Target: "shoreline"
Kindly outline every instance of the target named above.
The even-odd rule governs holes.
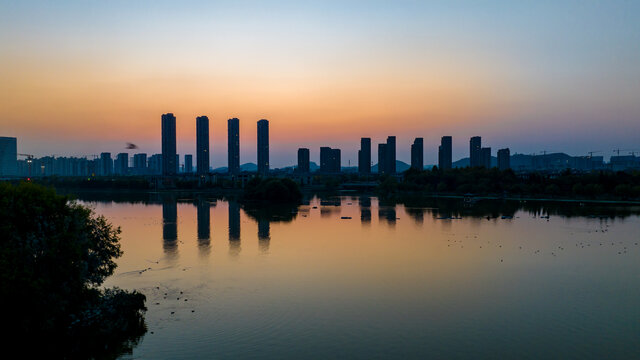
[[[138,189],[119,189],[99,188],[93,189],[79,188],[53,187],[61,193],[71,195],[75,193],[82,194],[93,194],[142,195],[156,195],[171,194],[178,195],[182,194],[189,195],[205,195],[217,197],[234,197],[239,196],[243,193],[243,188],[228,188],[222,189],[218,188],[208,189],[161,189],[163,190],[151,189],[146,190]],[[402,201],[410,198],[414,201],[418,201],[421,199],[462,199],[469,198],[469,196],[450,194],[425,194],[408,192],[395,194],[390,197],[385,197],[370,191],[346,190],[341,189],[333,190],[321,190],[310,188],[300,188],[303,194],[309,196],[320,194],[345,196],[354,195],[367,195],[390,200],[397,200]],[[521,202],[544,202],[577,203],[608,205],[640,206],[640,201],[632,200],[604,199],[565,198],[531,197],[518,197],[508,196],[506,197],[487,195],[470,196],[473,201],[488,200],[516,201]]]

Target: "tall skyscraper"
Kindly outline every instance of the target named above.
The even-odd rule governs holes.
[[[452,169],[452,136],[443,136],[441,139],[441,144],[438,150],[438,167],[441,169]]]
[[[17,175],[17,138],[13,137],[0,137],[0,176],[13,176]]]
[[[481,161],[481,137],[477,136],[475,136],[470,139],[470,165],[471,167],[475,167],[482,166]]]
[[[117,175],[127,175],[128,173],[129,168],[128,163],[129,162],[128,153],[121,153],[117,154],[116,159],[114,165],[114,173]]]
[[[265,176],[269,174],[269,123],[267,119],[262,119],[257,122],[257,160],[258,174]]]
[[[336,173],[340,173],[341,171],[341,150],[339,149],[332,149],[331,153],[332,171],[332,172]]]
[[[484,147],[486,148],[481,148],[480,153],[480,166],[484,167],[488,169],[492,167],[491,164],[491,148],[489,147]]]
[[[239,145],[239,118],[233,118],[228,120],[228,172],[231,174],[237,174],[240,172]]]
[[[509,148],[505,148],[503,149],[499,149],[497,153],[498,166],[499,170],[506,170],[511,168],[510,165],[510,150]]]
[[[189,174],[193,173],[193,159],[192,161],[193,156],[190,154],[186,154],[185,157],[184,163],[185,165],[184,172]]]
[[[386,161],[385,170],[388,174],[396,174],[396,136],[388,136],[385,151],[385,157]]]
[[[175,175],[177,171],[176,154],[176,118],[172,113],[162,114],[162,174],[166,176]]]
[[[210,154],[209,133],[209,120],[207,116],[200,116],[196,118],[196,160],[197,174],[202,175],[209,173]],[[192,172],[192,170],[187,171],[186,160],[185,161],[185,172]]]
[[[358,170],[360,174],[371,174],[371,138],[361,138],[361,147],[358,153]]]
[[[379,144],[378,145],[378,174],[382,175],[383,174],[387,174],[388,172],[386,168],[386,150],[387,144],[383,143]]]
[[[307,148],[299,148],[298,151],[297,155],[298,159],[298,163],[297,172],[305,174],[310,172],[310,150]]]
[[[424,166],[424,149],[423,138],[416,138],[411,146],[411,167],[418,170],[423,170]]]
[[[325,173],[329,173],[331,168],[331,148],[329,147],[321,147],[320,150],[320,172]]]

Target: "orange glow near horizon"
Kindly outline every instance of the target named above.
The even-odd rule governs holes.
[[[441,135],[454,135],[454,153],[465,151],[469,136],[482,135],[494,148],[510,146],[516,151],[538,151],[542,147],[571,152],[592,150],[590,140],[596,132],[604,146],[630,147],[639,140],[640,92],[636,21],[626,18],[635,11],[619,4],[610,5],[610,12],[586,4],[578,8],[567,4],[528,6],[509,3],[493,8],[469,2],[464,6],[413,3],[368,5],[356,4],[266,4],[250,1],[251,6],[195,2],[180,7],[143,1],[123,8],[122,4],[20,3],[0,5],[0,30],[9,35],[0,39],[0,83],[1,135],[19,137],[19,151],[36,154],[86,155],[103,151],[118,152],[125,142],[137,143],[147,153],[160,151],[160,115],[169,111],[177,116],[178,152],[194,153],[195,116],[206,115],[211,119],[212,164],[225,165],[222,148],[226,147],[226,119],[237,116],[241,121],[241,151],[249,156],[257,119],[269,118],[271,145],[292,157],[284,160],[279,154],[271,162],[276,166],[289,165],[297,147],[323,144],[345,148],[352,159],[359,137],[371,137],[375,142],[393,134],[399,137],[399,156],[406,160],[408,144],[414,137],[425,137],[426,162],[437,160],[433,153]],[[567,28],[567,14],[571,14],[572,27]],[[605,14],[618,14],[613,23]],[[593,26],[601,20],[611,26]]]

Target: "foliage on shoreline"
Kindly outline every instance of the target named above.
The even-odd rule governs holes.
[[[281,203],[298,203],[302,198],[302,193],[298,184],[289,178],[263,178],[257,177],[252,179],[245,185],[244,192],[242,197],[243,201],[256,202]]]
[[[100,354],[111,353],[117,348],[124,350],[130,349],[123,342],[135,342],[145,331],[143,314],[145,298],[143,294],[116,289],[106,291],[98,287],[114,272],[116,265],[114,259],[122,255],[119,243],[120,228],[114,228],[103,216],[97,216],[88,208],[73,202],[49,189],[33,184],[23,183],[14,186],[3,182],[0,186],[0,233],[4,234],[0,246],[0,296],[7,305],[9,321],[15,338],[38,338],[42,342],[39,347],[33,347],[28,351],[45,352],[62,357],[93,357],[94,350]]]
[[[518,176],[511,170],[501,171],[495,168],[491,169],[481,168],[460,168],[448,170],[435,169],[422,171],[411,169],[405,172],[401,181],[397,181],[391,177],[385,178],[377,189],[380,194],[386,196],[394,194],[414,192],[419,193],[461,195],[469,194],[478,195],[491,195],[500,196],[564,198],[577,199],[600,199],[633,200],[640,198],[640,172],[629,173],[623,172],[614,173],[608,172],[599,172],[579,174],[566,171],[556,175],[548,175],[537,173],[531,173],[524,176]]]
[[[33,178],[32,181],[45,186],[52,186],[56,188],[95,189],[119,189],[142,190],[152,189],[153,187],[149,180],[143,177],[131,176],[109,177],[69,177],[49,176],[51,177],[37,178]]]

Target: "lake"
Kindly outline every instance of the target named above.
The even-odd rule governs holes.
[[[210,358],[324,358],[458,358],[462,359],[501,358],[535,359],[542,358],[640,358],[640,221],[638,208],[579,204],[485,201],[469,204],[459,200],[433,200],[411,205],[386,203],[369,196],[313,198],[296,207],[254,208],[223,200],[189,196],[150,196],[137,199],[80,198],[122,229],[122,255],[115,273],[104,285],[139,290],[147,296],[146,322],[149,330],[127,358],[177,359]]]

